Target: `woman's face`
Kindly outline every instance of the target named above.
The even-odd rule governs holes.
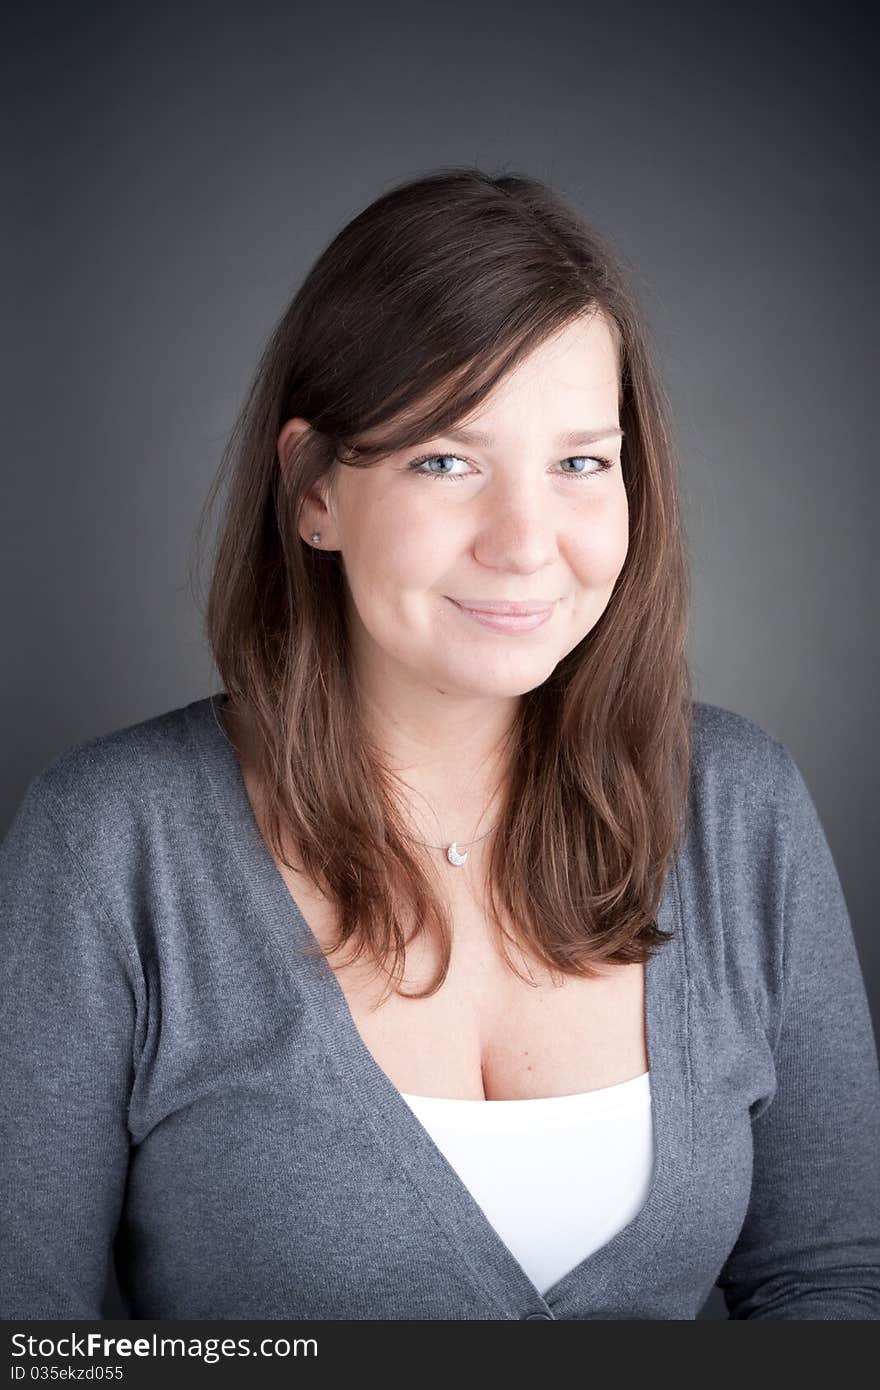
[[[304,503],[299,532],[308,544],[313,530],[321,532],[320,549],[340,550],[347,583],[351,638],[356,669],[367,675],[373,693],[381,692],[383,677],[465,697],[514,697],[537,687],[596,624],[609,601],[628,549],[628,508],[620,461],[617,362],[612,336],[602,317],[576,321],[543,344],[503,379],[466,425],[486,438],[464,441],[453,432],[390,455],[365,470],[339,467],[331,495]],[[509,601],[552,605],[547,620],[529,630],[497,630],[477,620],[461,605]],[[305,424],[292,419],[278,439],[282,459],[287,440]]]

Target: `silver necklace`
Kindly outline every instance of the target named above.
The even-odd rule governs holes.
[[[457,867],[465,865],[468,855],[468,848],[459,853],[458,844],[455,840],[448,845],[430,845],[418,840],[414,841],[424,847],[444,850],[449,863]],[[492,826],[484,835],[469,843],[472,845],[478,843],[492,833],[496,826]],[[317,546],[320,541],[320,532],[313,532],[311,536],[312,543]],[[416,837],[407,837],[414,839]]]
[[[415,842],[433,849],[441,849],[445,851],[447,859],[453,866],[461,866],[466,862],[468,855],[468,848],[460,853],[458,849],[458,842],[454,841],[448,845],[429,845],[418,840]],[[493,826],[488,832],[469,843],[472,844],[478,843],[492,832],[497,826]]]

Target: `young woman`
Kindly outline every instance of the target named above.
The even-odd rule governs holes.
[[[3,1217],[0,1312],[4,1318],[97,1318],[111,1260],[136,1319],[693,1319],[717,1282],[733,1318],[860,1319],[880,1317],[880,1077],[865,989],[840,883],[813,801],[787,746],[743,716],[691,698],[686,661],[688,578],[668,414],[637,308],[610,248],[551,190],[533,179],[454,168],[390,189],[344,228],[315,264],[270,339],[226,455],[233,472],[208,596],[207,631],[223,690],[65,752],[32,779],[1,849]]]

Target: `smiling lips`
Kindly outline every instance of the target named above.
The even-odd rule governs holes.
[[[451,603],[470,619],[494,631],[510,633],[528,632],[541,626],[548,621],[555,608],[555,603],[526,602],[522,603],[493,601],[489,602],[475,601],[466,603],[451,599]]]
[[[482,612],[497,615],[522,616],[530,616],[548,613],[554,605],[555,601],[525,601],[521,602],[507,601],[453,600],[457,605],[470,611]]]

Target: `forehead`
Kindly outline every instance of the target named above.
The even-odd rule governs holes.
[[[464,365],[416,401],[395,414],[394,419],[358,437],[359,447],[391,451],[402,446],[403,435],[428,439],[454,426],[475,425],[498,412],[550,405],[555,410],[571,411],[579,417],[567,423],[583,428],[597,422],[590,417],[601,414],[603,424],[614,417],[619,399],[620,333],[614,321],[600,311],[592,311],[555,330],[506,372],[471,410],[454,411],[454,402],[463,382],[489,378],[497,366],[498,356],[481,364],[475,374],[473,362]],[[427,421],[442,415],[444,423],[431,429]]]
[[[490,410],[494,404],[509,404],[524,393],[538,392],[545,400],[548,393],[562,397],[569,395],[588,400],[592,394],[601,402],[616,393],[618,382],[618,345],[616,335],[604,317],[597,315],[566,325],[539,344],[501,379],[481,404],[481,410]]]

